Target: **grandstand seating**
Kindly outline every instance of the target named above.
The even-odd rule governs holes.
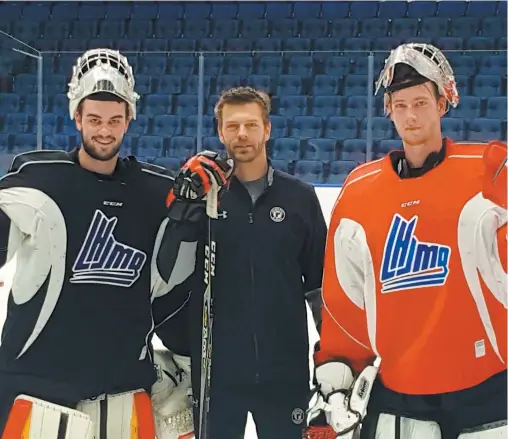
[[[224,148],[217,138],[213,107],[221,91],[229,87],[247,84],[268,91],[273,98],[272,129],[269,151],[275,166],[311,182],[340,184],[354,165],[367,159],[367,113],[372,103],[372,151],[377,158],[401,144],[391,122],[383,116],[382,98],[368,96],[369,52],[377,75],[388,52],[402,42],[415,41],[432,42],[445,51],[455,71],[462,102],[443,119],[443,132],[456,140],[477,141],[507,138],[506,1],[402,1],[195,2],[1,2],[0,7],[0,29],[40,50],[50,52],[43,55],[43,132],[45,148],[73,148],[79,141],[73,122],[68,118],[66,88],[77,54],[89,48],[108,46],[126,53],[136,75],[136,90],[142,95],[138,108],[138,119],[132,123],[121,150],[174,169],[196,150],[200,85],[203,86],[204,110],[202,129],[202,147],[220,150]],[[0,157],[36,147],[37,67],[35,60],[12,50],[16,43],[2,37],[0,48]],[[200,84],[199,52],[204,52],[204,77]]]

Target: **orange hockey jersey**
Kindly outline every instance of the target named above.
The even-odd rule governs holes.
[[[456,144],[446,139],[446,155],[442,163],[418,178],[401,179],[394,170],[389,157],[360,166],[349,175],[333,210],[327,241],[323,286],[323,317],[320,347],[314,358],[318,363],[334,358],[346,358],[358,372],[377,356],[381,358],[380,379],[387,388],[397,392],[411,394],[436,394],[469,388],[506,369],[507,349],[507,312],[508,300],[506,266],[506,184],[506,145],[496,142],[495,154],[487,155],[488,145]]]

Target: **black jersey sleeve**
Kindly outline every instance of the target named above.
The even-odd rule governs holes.
[[[4,265],[7,261],[7,255],[11,222],[10,218],[0,209],[0,267]]]
[[[157,240],[152,267],[153,286],[155,299],[153,305],[153,315],[157,334],[165,346],[172,351],[184,355],[188,355],[188,312],[190,295],[200,278],[196,269],[198,244],[202,236],[204,224],[200,222],[176,221],[168,218],[162,223]]]
[[[327,227],[317,194],[313,188],[309,204],[310,211],[309,222],[307,226],[307,230],[304,248],[301,255],[300,261],[303,272],[304,281],[304,285],[306,293],[306,298],[311,308],[317,328],[320,329],[321,315],[321,285],[323,273],[324,256],[327,232]]]

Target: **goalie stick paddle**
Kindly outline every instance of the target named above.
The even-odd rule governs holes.
[[[215,264],[216,246],[214,230],[214,222],[218,217],[217,211],[218,195],[216,188],[213,188],[208,195],[207,204],[207,229],[207,241],[205,244],[204,276],[205,284],[205,290],[203,300],[202,329],[202,343],[201,360],[200,383],[199,416],[199,439],[206,439],[209,437],[208,424],[208,417],[210,405],[210,388],[211,374],[212,352],[212,328],[213,322],[212,299],[212,280],[215,275]]]

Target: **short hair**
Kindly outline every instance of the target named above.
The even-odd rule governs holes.
[[[263,121],[268,124],[269,120],[269,116],[271,109],[271,99],[268,93],[246,86],[229,89],[225,91],[220,95],[219,99],[214,108],[214,114],[220,124],[222,120],[222,110],[225,104],[232,104],[234,105],[252,103],[256,103],[261,107]]]
[[[124,102],[126,105],[126,109],[125,116],[128,120],[130,111],[129,110],[129,106],[125,100],[116,95],[112,93],[106,92],[100,92],[94,93],[88,96],[81,100],[76,110],[78,114],[82,115],[82,111],[83,103],[87,100],[107,102],[116,102],[120,103]]]

